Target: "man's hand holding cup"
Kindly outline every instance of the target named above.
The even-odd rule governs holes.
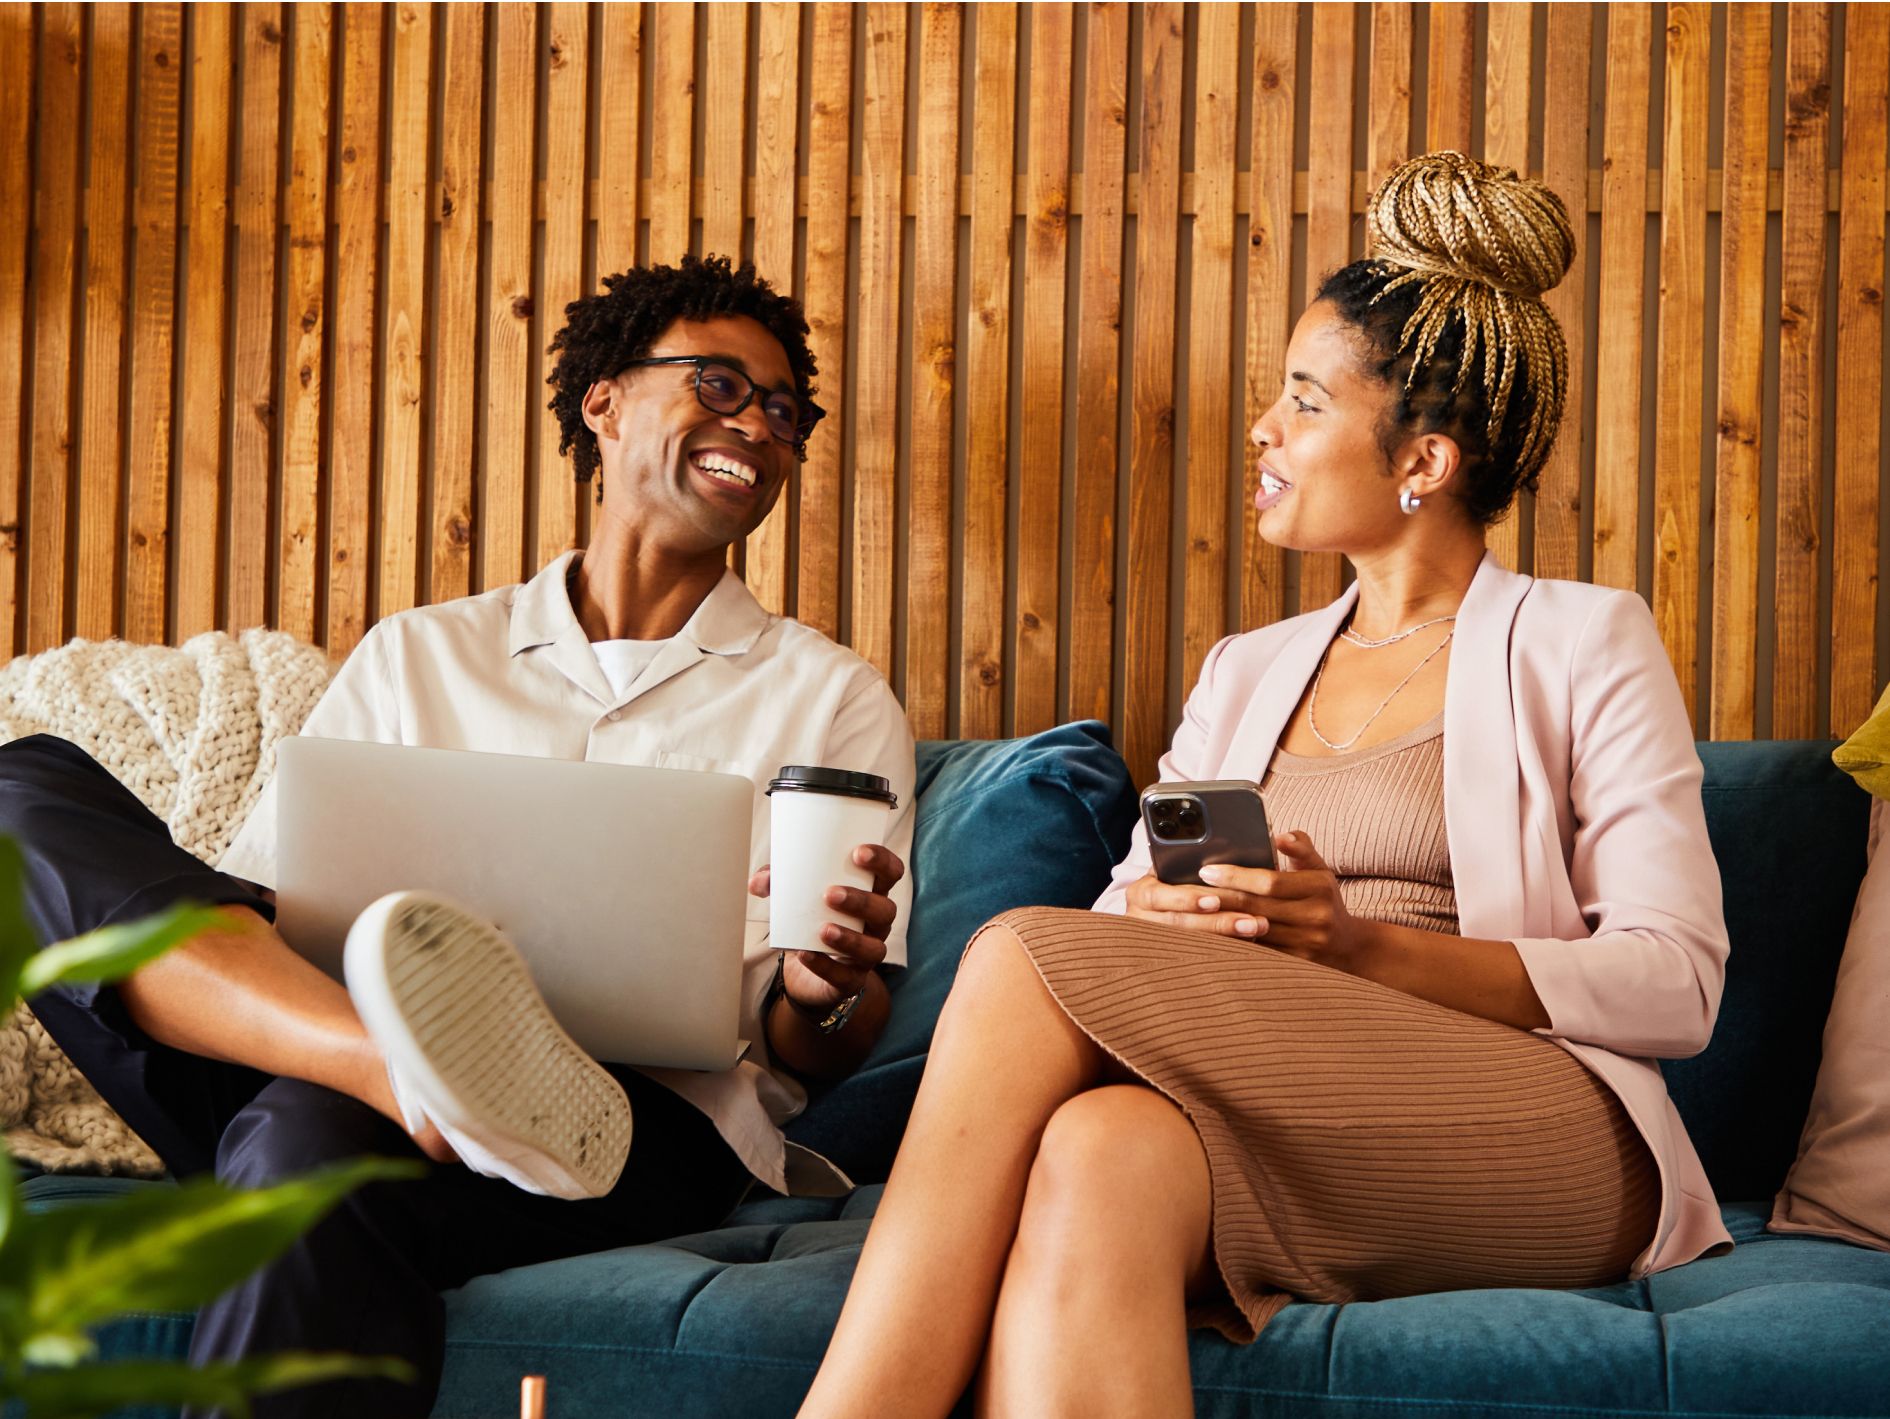
[[[809,1016],[824,1015],[865,988],[869,977],[885,956],[885,939],[898,913],[889,892],[905,876],[904,862],[888,848],[876,844],[856,846],[850,857],[853,866],[870,877],[869,888],[831,884],[821,896],[830,917],[818,929],[819,950],[786,950],[782,986],[791,1001]],[[748,889],[753,896],[771,897],[772,867],[762,867],[750,879]],[[842,925],[842,918],[857,922],[859,926]]]

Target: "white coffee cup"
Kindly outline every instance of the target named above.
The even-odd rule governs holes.
[[[831,886],[849,886],[869,891],[873,884],[871,872],[854,864],[853,853],[859,846],[883,843],[897,801],[886,778],[875,775],[815,766],[784,766],[767,787],[771,803],[770,945],[777,950],[804,950],[836,955],[820,938],[821,927],[832,921],[860,932],[863,921],[829,906],[824,898]]]

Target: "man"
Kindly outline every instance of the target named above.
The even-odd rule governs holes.
[[[811,630],[763,611],[726,565],[726,552],[769,513],[819,416],[802,312],[744,267],[686,257],[680,267],[628,271],[567,310],[551,400],[579,480],[600,479],[591,546],[556,559],[529,582],[380,621],[341,669],[304,729],[314,736],[742,773],[761,786],[785,763],[815,763],[882,775],[900,805],[888,842],[856,850],[874,889],[833,888],[827,901],[866,929],[824,928],[829,956],[767,949],[768,800],[757,794],[742,998],[749,1058],[724,1074],[603,1067],[583,1056],[551,1022],[510,946],[480,923],[450,916],[432,965],[439,989],[499,1009],[509,1028],[441,1045],[442,1019],[376,1015],[370,1032],[345,990],[295,954],[271,929],[275,854],[274,793],[267,791],[215,872],[172,845],[162,824],[74,746],[42,737],[0,748],[0,827],[24,841],[36,927],[50,941],[187,898],[223,906],[223,925],[111,987],[49,992],[33,1003],[48,1031],[171,1168],[253,1186],[359,1154],[423,1156],[436,1164],[422,1181],[364,1188],[277,1261],[201,1313],[191,1351],[198,1362],[294,1348],[402,1355],[417,1368],[416,1386],[352,1381],[258,1400],[257,1415],[421,1415],[433,1404],[444,1349],[441,1290],[490,1271],[715,1226],[754,1178],[780,1191],[843,1184],[822,1161],[785,1143],[779,1129],[806,1101],[797,1077],[837,1077],[857,1066],[884,1027],[889,1002],[877,965],[902,962],[914,777],[912,735],[887,685],[865,662]],[[355,928],[372,962],[411,955],[413,923],[370,911]],[[474,1080],[433,1068],[458,1043],[484,1067]]]

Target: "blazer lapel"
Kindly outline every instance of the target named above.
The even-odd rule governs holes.
[[[1325,652],[1357,599],[1357,586],[1354,582],[1330,605],[1303,617],[1303,622],[1258,679],[1239,724],[1227,742],[1241,754],[1240,771],[1257,782],[1264,776],[1286,727],[1312,679]]]

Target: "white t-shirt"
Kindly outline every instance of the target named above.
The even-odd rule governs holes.
[[[394,615],[377,623],[343,665],[302,731],[320,737],[742,774],[757,786],[748,857],[751,871],[770,862],[768,782],[784,764],[816,764],[883,775],[899,800],[886,845],[910,865],[914,823],[914,744],[904,713],[885,681],[869,663],[808,627],[765,611],[733,572],[727,573],[676,636],[658,644],[626,690],[617,691],[577,619],[567,589],[579,552],[557,558],[528,583]],[[767,1061],[760,1009],[776,965],[768,943],[768,903],[750,897],[745,931],[743,1034],[753,1045],[748,1059],[729,1072],[644,1071],[707,1112],[756,1177],[786,1192],[788,1153],[779,1128],[806,1105],[799,1082]],[[272,779],[219,865],[225,872],[267,886],[276,885],[276,809]],[[910,875],[891,892],[899,911],[886,943],[888,964],[904,966],[911,895]]]
[[[591,643],[591,649],[612,689],[615,698],[620,701],[627,698],[632,687],[668,642],[661,640],[643,640],[616,639]]]

